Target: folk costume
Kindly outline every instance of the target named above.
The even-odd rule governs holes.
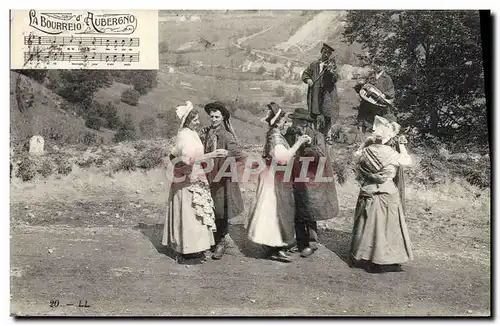
[[[263,152],[263,157],[266,165],[263,171],[259,175],[255,203],[250,215],[247,227],[247,234],[249,239],[254,242],[268,247],[271,258],[286,262],[291,260],[284,252],[284,248],[292,245],[295,241],[294,220],[295,205],[294,207],[293,185],[291,181],[286,179],[286,174],[284,170],[277,167],[288,165],[291,173],[290,157],[280,157],[278,153],[279,147],[286,152],[290,150],[289,144],[281,134],[279,126],[275,123],[282,119],[286,119],[284,111],[275,103],[268,104],[269,111],[266,120],[270,126],[266,136],[266,141]]]
[[[398,265],[413,259],[413,254],[407,226],[405,220],[405,216],[397,187],[393,180],[399,166],[411,165],[411,158],[402,144],[402,153],[397,152],[386,143],[395,136],[399,127],[396,123],[392,123],[376,115],[374,126],[374,135],[378,138],[375,142],[359,150],[356,155],[358,159],[357,170],[361,187],[355,212],[355,218],[350,253],[353,262],[368,261],[378,268],[389,265]]]
[[[168,206],[163,233],[162,244],[181,254],[189,254],[202,252],[209,249],[214,243],[213,233],[215,226],[214,204],[210,192],[208,182],[204,174],[192,174],[193,167],[197,160],[204,155],[203,145],[198,135],[195,131],[184,126],[185,119],[193,108],[192,102],[186,102],[186,105],[177,107],[176,113],[181,122],[174,147],[171,153],[171,159],[177,161],[172,165],[169,175],[171,182],[168,198]],[[183,181],[174,180],[173,177],[179,178],[184,177]]]
[[[224,163],[228,160],[232,160],[236,163],[240,162],[244,160],[244,156],[239,147],[236,136],[230,122],[230,113],[221,102],[214,102],[206,105],[204,109],[208,115],[213,110],[217,110],[221,112],[223,117],[223,123],[217,127],[213,127],[207,128],[204,132],[204,143],[205,153],[211,152],[217,149],[226,149],[228,152],[228,156],[224,158],[213,158],[213,168],[207,173],[207,177],[215,207],[215,220],[217,228],[215,235],[215,241],[217,246],[213,259],[221,259],[227,244],[228,224],[228,220],[237,216],[243,212],[244,208],[242,197],[238,181],[226,176],[216,179],[217,175],[223,166],[227,166],[225,171],[229,173],[233,172],[236,177],[238,172],[230,170],[236,165]]]

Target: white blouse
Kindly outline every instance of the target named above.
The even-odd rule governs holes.
[[[172,155],[176,156],[181,158],[184,163],[191,164],[197,159],[201,158],[204,154],[204,148],[200,138],[196,131],[192,130],[188,128],[183,128],[178,132],[174,149],[172,151]]]

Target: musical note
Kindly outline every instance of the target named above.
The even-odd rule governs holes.
[[[105,40],[105,46],[109,46],[112,42],[116,48],[120,43],[124,48],[124,46],[135,47],[139,46],[139,38],[129,38],[127,44],[127,39],[119,38],[110,38],[86,37],[78,37],[77,41],[79,45],[103,45],[103,40]],[[36,37],[38,45],[51,45],[56,44],[65,45],[67,42],[68,37],[69,39],[69,43],[73,45],[75,38],[74,36],[35,36],[31,33],[29,36],[25,36],[24,41],[24,45],[30,45],[33,43],[33,39]]]
[[[37,52],[25,51],[24,56],[26,61],[36,62],[51,62],[49,61],[59,62],[63,61],[76,63],[81,62],[86,63],[90,61],[107,62],[105,63],[114,62],[139,62],[139,53],[130,53],[126,55],[123,53],[109,53],[91,52],[93,53],[85,52],[52,52],[48,51],[42,52]]]

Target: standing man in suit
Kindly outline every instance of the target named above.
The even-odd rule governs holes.
[[[324,42],[321,51],[321,58],[312,62],[307,69],[302,73],[302,81],[308,85],[307,102],[308,107],[311,118],[315,119],[316,128],[326,137],[325,141],[330,142],[329,132],[332,125],[338,117],[339,113],[339,100],[336,86],[339,76],[336,70],[336,65],[332,55],[335,50]]]

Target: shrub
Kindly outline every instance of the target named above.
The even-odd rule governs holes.
[[[156,127],[156,119],[152,117],[147,117],[140,121],[139,125],[139,129],[142,135],[148,137],[146,138],[151,138],[155,135]]]
[[[20,73],[40,83],[43,83],[47,74],[47,70],[45,69],[26,69],[24,70],[16,70],[16,72]]]
[[[86,118],[85,122],[85,126],[91,129],[96,130],[100,130],[101,128],[105,123],[101,117],[94,113],[92,113]]]
[[[51,175],[54,171],[54,167],[51,161],[47,158],[43,160],[42,161],[37,170],[37,173],[41,174],[44,178],[46,178]]]
[[[266,72],[266,68],[263,66],[262,66],[257,70],[257,74],[262,75]]]
[[[112,102],[108,102],[105,106],[101,106],[99,111],[100,115],[105,121],[105,127],[110,129],[115,130],[119,127],[120,123],[120,121],[117,113],[118,111],[116,107],[117,106],[114,106]]]
[[[114,171],[115,172],[122,171],[120,170],[127,171],[134,171],[136,170],[136,166],[134,158],[131,155],[127,155],[122,158],[119,163],[115,166]]]
[[[125,120],[114,136],[113,140],[116,142],[120,142],[130,140],[134,140],[136,137],[136,131],[131,117],[129,113],[125,119]]]
[[[33,179],[36,175],[37,171],[37,163],[35,160],[28,156],[24,156],[22,159],[17,171],[16,176],[20,178],[24,181],[28,181]]]
[[[160,165],[161,164],[163,159],[166,155],[166,154],[163,148],[158,147],[154,147],[149,149],[142,153],[141,157],[139,158],[138,167],[145,170],[149,170]]]
[[[128,89],[124,91],[123,90],[121,97],[121,101],[125,103],[133,106],[137,106],[139,101],[140,95],[140,93],[134,89]]]
[[[51,77],[56,79],[56,80],[51,81],[51,86],[57,93],[68,101],[74,103],[91,103],[94,95],[101,88],[109,87],[112,83],[113,79],[109,71],[105,70],[62,70],[57,76]]]
[[[54,162],[56,166],[56,168],[55,168],[57,173],[63,175],[67,175],[72,172],[73,165],[72,164],[67,158],[60,156],[59,156],[55,158]]]

